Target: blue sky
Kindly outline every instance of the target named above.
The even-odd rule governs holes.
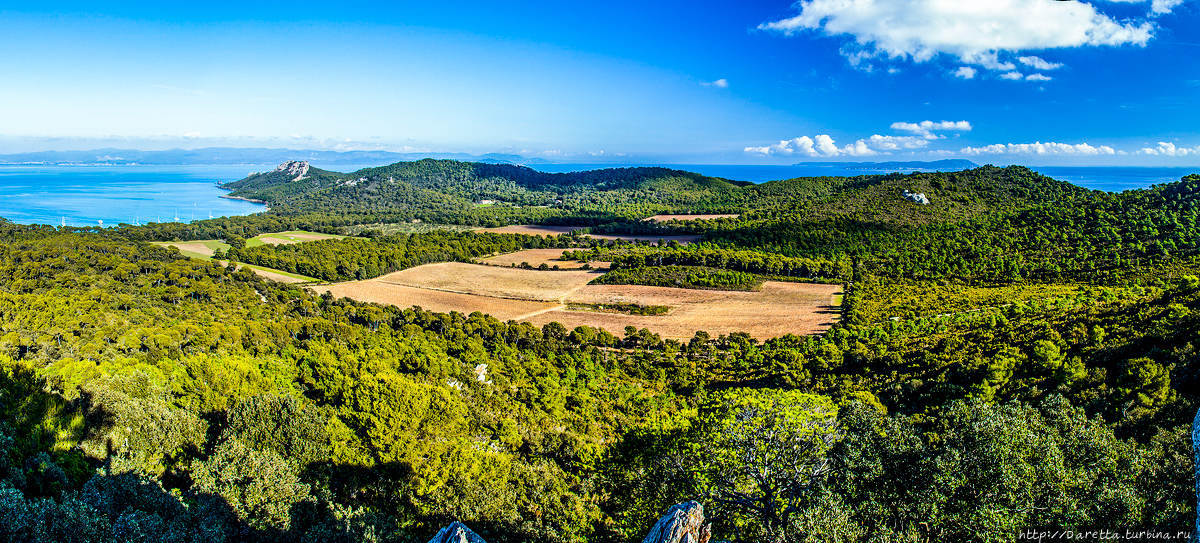
[[[763,164],[834,160],[927,160],[964,157],[982,163],[1191,166],[1200,164],[1200,0],[1091,1],[1015,0],[827,0],[731,2],[617,2],[347,2],[227,3],[53,2],[5,2],[0,10],[0,152],[116,147],[150,149],[222,146],[486,153],[505,152],[562,161]]]

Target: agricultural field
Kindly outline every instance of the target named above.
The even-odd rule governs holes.
[[[558,307],[559,303],[516,300],[411,287],[382,282],[377,279],[371,280],[323,285],[313,288],[320,293],[330,292],[336,299],[344,297],[360,301],[394,305],[400,307],[418,306],[426,310],[447,313],[453,311],[468,313],[479,311],[505,321],[518,320],[528,315]]]
[[[508,268],[456,262],[446,262],[415,267],[388,274],[373,280],[382,283],[450,292],[519,300],[548,301],[559,301],[603,273],[598,271],[571,270],[555,271],[543,271]]]
[[[646,221],[652,221],[663,222],[673,220],[681,221],[700,220],[705,220],[723,218],[737,218],[740,214],[661,214],[642,219]]]
[[[204,260],[211,260],[218,249],[224,251],[230,248],[228,244],[220,240],[200,240],[184,242],[151,242],[152,244],[165,247],[176,247],[183,255],[193,258]],[[264,234],[247,240],[247,246],[262,245],[268,243],[294,243],[303,238],[323,239],[333,237],[345,237],[301,231]],[[238,268],[247,267],[262,277],[284,283],[293,283],[316,282],[315,278],[270,268],[239,263]],[[220,260],[216,262],[226,265],[226,261]],[[304,239],[305,242],[313,239]]]
[[[268,244],[275,245],[299,243],[309,241],[316,241],[326,239],[343,239],[345,236],[304,231],[286,231],[288,232],[270,233],[262,234],[254,237],[247,240],[247,246],[251,247],[259,245]]]
[[[540,326],[556,320],[569,328],[584,325],[603,328],[620,335],[626,326],[645,328],[666,338],[689,339],[700,329],[714,335],[743,331],[762,339],[790,334],[810,334],[822,332],[838,320],[840,312],[835,302],[841,295],[843,287],[836,285],[766,281],[759,292],[702,290],[630,285],[588,285],[603,272],[576,270],[547,271],[451,262],[418,266],[371,280],[319,286],[315,290],[364,302],[392,304],[404,307],[415,305],[434,311],[483,312],[504,320],[528,321]],[[664,315],[637,315],[608,311],[606,306],[660,306],[668,308]]]
[[[605,328],[617,334],[627,326],[647,329],[665,338],[690,339],[698,329],[714,335],[744,332],[761,339],[791,334],[803,335],[822,332],[837,322],[841,310],[832,303],[842,291],[841,285],[766,281],[760,292],[700,290],[632,285],[588,285],[570,295],[567,300],[572,302],[599,305],[622,303],[665,306],[673,308],[664,316],[645,316],[560,309],[532,316],[526,320],[540,326],[555,320],[570,329],[582,325]]]
[[[580,227],[532,225],[513,225],[504,227],[480,229],[476,231],[484,232],[552,236],[564,234],[581,229]],[[703,236],[695,235],[663,236],[647,235],[629,235],[587,234],[588,237],[599,239],[635,241],[649,241],[655,243],[661,240],[665,243],[675,241],[681,244],[693,243],[701,240]]]
[[[480,259],[479,263],[495,266],[510,267],[514,265],[519,266],[524,262],[535,268],[542,264],[552,267],[557,265],[562,269],[579,269],[586,263],[573,260],[562,260],[561,256],[567,249],[552,248],[548,249],[531,249],[493,256]],[[607,268],[609,263],[601,262],[592,262],[588,264],[593,268]]]
[[[454,232],[474,230],[478,227],[453,224],[445,224],[418,222],[405,222],[403,223],[375,223],[350,226],[343,229],[345,233],[351,236],[358,236],[369,230],[376,231],[383,235],[414,234],[438,231],[450,231]]]

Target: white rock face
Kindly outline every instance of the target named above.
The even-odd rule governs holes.
[[[658,521],[644,539],[642,543],[709,543],[710,537],[710,525],[706,524],[703,507],[700,503],[693,501],[676,504]]]
[[[290,176],[294,175],[295,177],[291,181],[298,181],[306,178],[310,166],[307,161],[289,161],[278,166],[275,171],[278,172],[282,172]]]
[[[928,205],[931,203],[924,193],[916,193],[909,190],[905,189],[902,194],[905,198],[922,205]]]
[[[456,521],[439,531],[437,535],[428,543],[485,543],[487,542],[460,522]]]
[[[1200,411],[1199,409],[1193,422],[1192,435],[1193,448],[1195,459],[1195,491],[1197,499],[1200,499]],[[1195,526],[1194,534],[1200,534],[1200,508],[1198,508]],[[1192,541],[1196,541],[1196,536],[1194,535]]]

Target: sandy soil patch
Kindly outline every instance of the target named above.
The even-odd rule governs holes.
[[[453,262],[419,266],[392,273],[375,279],[380,282],[397,285],[520,300],[555,301],[580,288],[603,273],[598,271],[569,270],[557,271],[538,271]]]
[[[563,269],[580,269],[585,263],[572,260],[560,260],[562,253],[570,249],[556,249],[531,249],[484,258],[479,262],[489,265],[507,267],[527,263],[535,268],[544,263],[552,267],[556,265]],[[590,267],[595,268],[607,268],[609,263],[599,262],[591,262]]]
[[[476,231],[482,232],[553,236],[572,232],[582,227],[531,225],[513,225],[504,227],[480,229]],[[661,239],[665,244],[674,241],[683,244],[695,242],[701,240],[703,236],[695,235],[667,236],[643,235],[623,235],[590,234],[586,236],[598,239],[636,241],[648,241],[656,243]]]
[[[642,220],[649,220],[663,222],[671,220],[687,221],[692,220],[726,218],[737,218],[740,214],[660,214]]]
[[[346,297],[359,301],[396,305],[402,307],[420,306],[422,309],[445,313],[456,311],[467,314],[478,311],[491,315],[503,321],[514,319],[520,316],[558,307],[557,303],[503,299],[484,296],[446,292],[385,283],[378,280],[362,281],[318,286],[311,288],[320,294],[328,291],[337,298]]]

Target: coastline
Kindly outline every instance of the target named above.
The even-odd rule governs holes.
[[[266,211],[270,211],[270,207],[268,202],[263,200],[243,197],[238,196],[224,195],[219,195],[220,198],[243,201],[258,204],[264,205],[266,207]]]

